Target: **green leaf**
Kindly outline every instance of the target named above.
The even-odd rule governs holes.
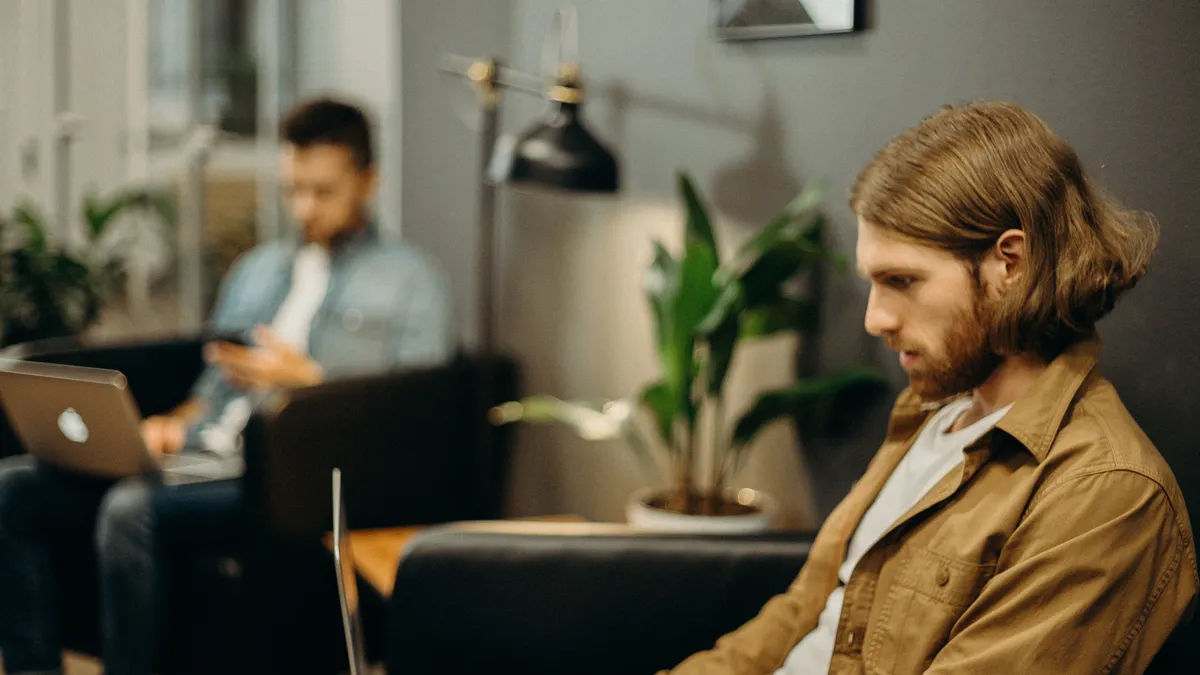
[[[84,215],[88,225],[90,235],[93,240],[101,236],[114,219],[126,210],[147,210],[154,213],[167,224],[174,223],[176,214],[173,201],[158,192],[141,189],[129,189],[117,193],[107,200],[101,200],[90,194],[84,201]]]
[[[680,335],[686,334],[689,338],[712,309],[720,291],[713,283],[713,275],[718,265],[712,249],[706,246],[689,246],[679,269],[679,281],[674,310],[675,327]]]
[[[753,238],[748,241],[739,249],[738,258],[759,254],[775,245],[780,240],[790,238],[790,232],[797,227],[811,227],[814,220],[820,222],[820,215],[814,211],[823,198],[828,186],[828,180],[823,178],[808,185],[782,210],[778,216]]]
[[[698,244],[706,246],[712,250],[714,258],[719,258],[717,244],[707,209],[700,198],[689,176],[684,171],[678,174],[679,188],[687,209],[687,218],[685,232],[685,246],[689,248]]]
[[[701,242],[688,246],[682,260],[676,261],[659,242],[655,242],[655,256],[645,281],[646,294],[651,306],[658,338],[659,354],[665,386],[670,390],[672,419],[684,419],[691,426],[695,418],[695,407],[691,401],[692,385],[696,370],[693,357],[697,325],[707,316],[716,300],[717,290],[713,284],[713,274],[717,266],[715,254],[711,246]]]
[[[719,295],[708,315],[704,317],[696,328],[696,332],[702,336],[710,334],[727,323],[731,314],[735,315],[741,310],[742,300],[741,284],[734,280],[723,285]]]
[[[666,382],[659,381],[646,386],[642,391],[640,397],[641,402],[649,408],[655,420],[658,432],[666,447],[673,447],[673,431],[676,414],[675,402],[670,389]]]
[[[809,332],[816,329],[819,317],[815,303],[804,299],[784,298],[774,305],[748,310],[742,314],[740,337],[748,339],[765,337],[783,331]]]
[[[825,221],[823,217],[818,214],[815,218],[811,219],[800,233],[800,238],[804,241],[818,247],[822,244]]]
[[[736,423],[731,441],[731,452],[739,455],[755,436],[770,423],[780,418],[801,412],[804,408],[818,404],[832,405],[838,397],[853,389],[864,387],[875,388],[885,386],[886,380],[880,372],[870,367],[853,366],[829,375],[801,381],[788,388],[762,394],[751,407]]]
[[[678,289],[670,314],[670,336],[663,354],[665,378],[676,402],[676,408],[688,422],[689,428],[693,428],[696,414],[695,407],[691,399],[693,382],[695,378],[694,357],[696,330],[703,319],[708,315],[716,301],[718,289],[713,285],[713,276],[717,263],[712,248],[702,244],[689,246],[679,269]]]
[[[653,244],[654,250],[654,258],[644,279],[644,291],[650,305],[660,352],[664,350],[669,338],[669,318],[678,284],[678,262],[659,241],[655,240]]]
[[[730,314],[722,325],[708,335],[707,342],[709,353],[709,361],[706,369],[707,377],[707,393],[711,396],[720,397],[727,374],[733,359],[734,352],[739,336],[739,323],[737,314]]]
[[[489,420],[496,425],[510,424],[520,421],[535,423],[559,423],[568,427],[584,440],[622,440],[633,453],[650,480],[654,480],[658,472],[652,456],[652,446],[636,424],[637,402],[626,399],[610,401],[598,406],[591,403],[579,401],[566,401],[550,396],[535,396],[516,401],[508,401],[489,410]]]
[[[829,181],[826,176],[809,183],[788,205],[784,207],[782,213],[797,215],[812,211],[818,207],[823,200],[829,186]]]
[[[602,440],[616,438],[620,435],[619,425],[610,420],[598,407],[591,403],[578,401],[565,401],[552,396],[534,396],[493,407],[490,417],[494,424],[504,424],[520,421],[539,423],[560,423],[566,425],[584,440]]]
[[[829,258],[829,253],[807,242],[797,240],[781,241],[775,246],[765,251],[741,276],[746,307],[754,308],[775,303],[781,298],[783,284],[794,277],[802,270],[816,263]]]
[[[94,194],[84,195],[83,202],[84,220],[88,227],[88,231],[90,238],[94,241],[99,235],[104,223],[102,214],[103,208],[99,203]]]
[[[17,206],[13,212],[13,222],[24,226],[26,230],[27,241],[26,245],[32,254],[39,255],[45,252],[47,248],[47,238],[45,220],[38,208],[29,202]]]

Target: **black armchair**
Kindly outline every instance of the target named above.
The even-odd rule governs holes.
[[[747,537],[663,536],[628,533],[594,534],[590,526],[508,523],[452,525],[423,532],[407,547],[390,601],[385,655],[389,671],[411,675],[446,672],[615,674],[650,673],[673,666],[690,654],[711,647],[716,639],[753,617],[766,601],[786,588],[804,564],[813,537],[809,534],[795,533]]]
[[[510,432],[487,425],[486,412],[491,405],[516,396],[517,370],[509,359],[460,356],[450,364],[332,382],[296,392],[273,409],[256,412],[246,430],[245,544],[236,550],[188,552],[172,562],[168,594],[170,612],[164,632],[163,669],[174,672],[337,672],[345,661],[329,555],[321,541],[330,521],[328,475],[338,465],[354,485],[349,506],[353,527],[378,527],[490,518],[499,515]],[[203,366],[200,338],[94,345],[72,340],[23,345],[6,350],[1,356],[122,370],[131,392],[143,415],[163,413],[184,400]],[[94,571],[90,541],[62,553],[62,593],[65,641],[73,648],[95,654],[97,648]],[[0,455],[21,452],[5,421],[0,430]]]

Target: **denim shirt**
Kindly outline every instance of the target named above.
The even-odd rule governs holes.
[[[401,365],[432,365],[448,361],[454,346],[450,295],[446,279],[432,258],[403,243],[380,242],[374,227],[369,227],[335,246],[331,253],[329,286],[309,330],[309,354],[323,369],[327,379],[382,372]],[[297,237],[261,245],[244,255],[226,276],[208,329],[219,334],[241,334],[249,341],[255,325],[270,325],[291,289],[294,256],[302,244]],[[197,431],[217,418],[231,400],[242,395],[215,367],[207,367],[193,388],[193,396],[206,404],[205,418],[189,432],[188,447],[198,447]]]

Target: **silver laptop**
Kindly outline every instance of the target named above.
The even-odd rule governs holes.
[[[333,547],[338,590],[349,663],[349,675],[368,675],[359,607],[356,571],[351,547],[342,488],[341,470],[335,467],[332,471]]]
[[[48,463],[79,473],[114,479],[157,473],[164,482],[173,484],[216,480],[241,475],[241,458],[226,458],[188,453],[156,458],[146,448],[140,430],[141,416],[128,390],[125,376],[119,371],[14,360],[0,359],[0,401],[18,438],[29,453]]]

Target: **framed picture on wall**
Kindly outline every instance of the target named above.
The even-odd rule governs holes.
[[[852,32],[858,28],[860,23],[856,0],[712,0],[716,34],[720,39],[737,40],[788,37]]]

